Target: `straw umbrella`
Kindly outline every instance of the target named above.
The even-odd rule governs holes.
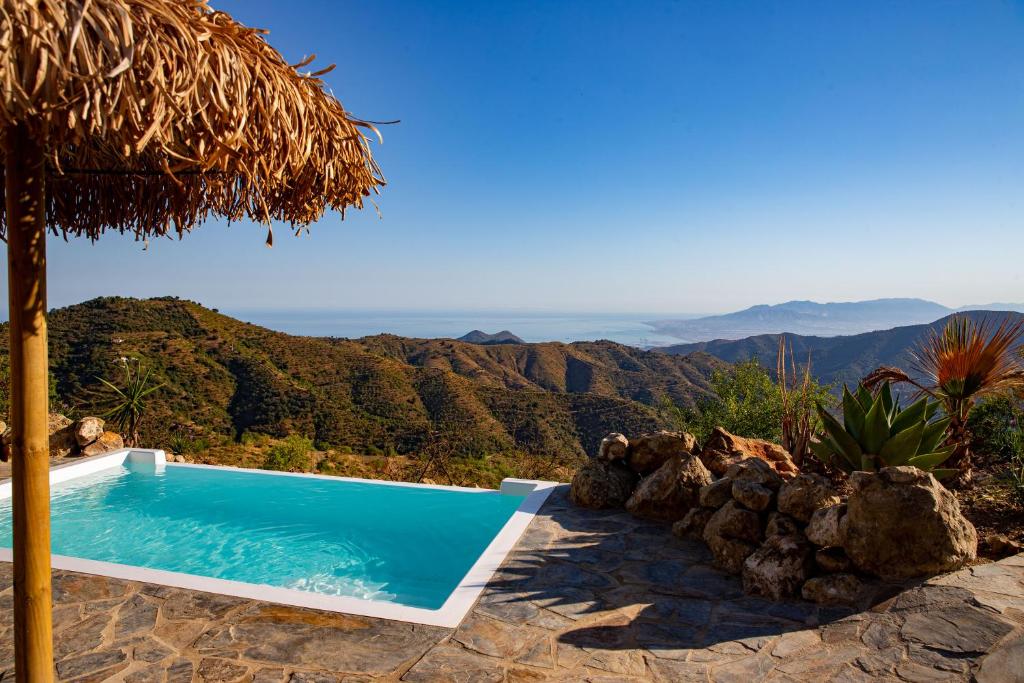
[[[4,201],[0,213],[0,235],[8,244],[10,315],[11,425],[13,432],[13,473],[16,666],[20,681],[51,681],[53,668],[50,603],[46,305],[46,234],[98,238],[108,229],[140,238],[184,234],[209,217],[246,218],[265,224],[281,220],[299,231],[330,209],[362,208],[363,198],[384,184],[362,130],[372,127],[351,117],[317,77],[297,72],[310,61],[290,67],[263,39],[262,32],[244,27],[225,14],[211,11],[204,0],[0,0],[0,126]]]

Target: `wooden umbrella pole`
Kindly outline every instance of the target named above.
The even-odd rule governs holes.
[[[18,680],[39,683],[53,681],[50,545],[48,410],[48,356],[46,327],[45,188],[45,152],[22,125],[8,127],[4,136],[6,209],[9,276],[11,423],[13,438],[13,518],[15,663]]]

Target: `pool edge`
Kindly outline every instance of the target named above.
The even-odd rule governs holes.
[[[174,467],[186,467],[257,473],[272,476],[288,476],[489,494],[525,496],[523,500],[439,608],[431,609],[407,606],[391,602],[321,594],[279,587],[59,555],[51,555],[51,568],[236,597],[264,602],[449,628],[456,628],[469,612],[490,580],[517,543],[559,482],[506,478],[497,490],[365,479],[301,473],[288,473],[223,466],[174,463]],[[50,486],[129,462],[152,464],[159,469],[166,466],[166,456],[163,450],[130,448],[50,467]],[[0,481],[0,500],[11,497],[11,481]],[[0,547],[0,561],[13,562],[13,549]]]

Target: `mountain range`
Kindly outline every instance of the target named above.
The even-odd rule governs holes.
[[[734,340],[757,335],[787,333],[825,337],[855,334],[904,326],[929,323],[958,311],[971,310],[1015,311],[1024,313],[1024,304],[990,304],[953,309],[931,301],[912,298],[887,298],[867,301],[820,303],[809,301],[792,301],[775,305],[758,305],[732,313],[685,320],[657,320],[650,323],[658,333],[675,337],[687,342],[701,342],[722,339]]]
[[[810,358],[812,373],[821,382],[854,385],[868,373],[882,365],[897,366],[911,372],[913,363],[912,351],[930,329],[940,330],[952,316],[948,315],[927,324],[910,325],[853,335],[826,337],[786,333],[757,335],[737,340],[718,340],[662,347],[658,349],[662,353],[690,357],[696,353],[706,353],[726,362],[732,363],[753,358],[771,370],[775,369],[780,336],[785,338],[787,346],[792,348],[795,359],[801,365]],[[985,319],[998,323],[1005,319],[1024,320],[1024,314],[1010,311],[967,311],[958,313],[978,321]]]
[[[148,444],[166,444],[176,436],[228,435],[239,440],[248,432],[279,437],[301,432],[323,446],[363,453],[386,452],[413,453],[441,434],[456,451],[468,455],[518,451],[577,459],[596,451],[602,436],[610,431],[643,432],[666,426],[655,407],[663,395],[686,405],[708,392],[708,375],[722,363],[703,353],[675,357],[610,342],[515,344],[478,344],[442,339],[415,339],[383,335],[354,340],[288,335],[238,320],[176,297],[141,300],[116,297],[97,299],[49,312],[50,365],[55,402],[75,414],[97,413],[100,376],[119,383],[124,358],[138,358],[163,385],[150,399],[142,432]],[[8,337],[6,323],[0,326],[0,363],[6,364]]]

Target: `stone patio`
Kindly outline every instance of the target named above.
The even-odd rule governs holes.
[[[65,572],[54,572],[55,659],[59,679],[83,682],[121,680],[131,683],[204,681],[309,682],[387,680],[420,681],[799,681],[921,681],[972,680],[1001,683],[1024,679],[1024,555],[976,567],[911,587],[886,587],[869,608],[861,611],[821,608],[806,602],[774,603],[743,596],[738,580],[714,569],[703,545],[674,539],[665,527],[645,523],[620,512],[594,512],[571,507],[564,486],[555,492],[461,626],[455,630],[273,605],[242,599]],[[0,681],[13,679],[11,565],[0,565]]]

